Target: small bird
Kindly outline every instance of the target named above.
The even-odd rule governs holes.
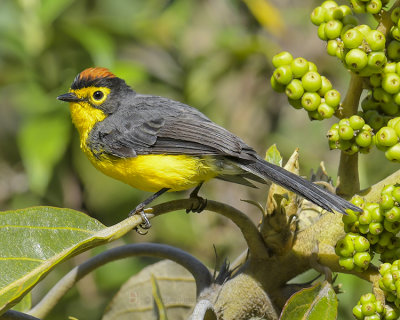
[[[195,108],[177,101],[158,96],[139,94],[126,84],[124,80],[117,77],[106,68],[95,67],[86,69],[76,76],[68,93],[58,96],[57,99],[70,103],[71,120],[79,131],[81,148],[95,167],[105,174],[138,189],[155,193],[139,205],[131,213],[138,213],[142,215],[145,227],[151,226],[143,212],[144,207],[166,191],[179,191],[195,188],[191,195],[195,197],[202,183],[214,178],[253,187],[252,181],[264,183],[273,182],[303,197],[324,209],[331,212],[337,211],[344,214],[347,208],[360,212],[361,209],[338,196],[307,180],[265,160],[237,136],[216,124]]]

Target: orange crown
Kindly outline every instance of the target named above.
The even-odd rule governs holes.
[[[95,67],[93,68],[88,68],[82,71],[79,75],[79,80],[92,80],[102,78],[112,78],[117,77],[106,68],[100,67]]]

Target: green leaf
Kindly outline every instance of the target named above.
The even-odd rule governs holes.
[[[266,161],[274,164],[280,166],[282,166],[282,157],[279,151],[276,146],[276,144],[275,144],[268,148],[265,158]]]
[[[112,241],[122,236],[134,228],[141,220],[139,216],[133,216],[111,227],[107,227],[85,214],[74,210],[49,207],[34,207],[12,211],[0,212],[0,315],[17,303],[35,285],[51,270],[61,262],[72,256],[104,243]]]
[[[42,0],[41,2],[41,6],[39,10],[39,17],[41,18],[41,22],[47,25],[50,25],[68,6],[72,4],[75,0],[56,0],[58,1],[50,0]]]
[[[57,114],[57,115],[34,117],[28,120],[23,124],[18,137],[18,142],[24,165],[27,172],[31,189],[41,195],[45,192],[51,177],[53,169],[65,152],[70,136],[69,131],[71,126],[69,118],[64,117],[64,114]]]
[[[319,283],[309,288],[303,289],[292,295],[286,303],[279,320],[317,320],[321,319],[328,320],[333,320],[337,318],[337,309],[338,303],[336,294],[330,283],[324,281],[323,283]]]

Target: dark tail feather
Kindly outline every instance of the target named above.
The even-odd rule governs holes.
[[[363,210],[337,195],[331,193],[319,186],[309,181],[278,166],[259,158],[257,162],[243,165],[241,167],[245,170],[265,179],[269,180],[301,196],[328,211],[333,212],[334,210],[344,214],[346,209],[350,209],[361,212]]]

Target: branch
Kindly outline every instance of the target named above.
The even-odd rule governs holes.
[[[0,317],[1,320],[41,320],[33,316],[29,315],[25,313],[20,312],[13,310],[9,310],[2,315]]]
[[[358,167],[358,154],[351,155],[345,154],[342,150],[341,154],[338,175],[338,181],[337,194],[347,198],[351,197],[360,190]],[[363,88],[363,79],[354,73],[351,73],[351,78],[348,90],[337,116],[340,118],[347,118],[357,113],[360,98]]]
[[[168,259],[176,262],[186,268],[193,276],[196,282],[197,296],[205,289],[211,285],[212,279],[209,269],[193,256],[182,250],[174,247],[162,244],[146,243],[141,244],[130,244],[108,250],[92,258],[73,269],[61,279],[29,313],[31,315],[42,318],[46,316],[71,287],[84,276],[107,263],[124,258],[142,255]]]
[[[216,201],[208,200],[205,209],[222,215],[228,218],[237,225],[243,235],[249,249],[251,255],[261,259],[265,259],[269,257],[267,250],[267,247],[259,231],[253,222],[247,215],[233,207]],[[196,199],[189,199],[176,200],[156,205],[151,208],[151,213],[156,216],[172,211],[180,210],[190,208]]]

